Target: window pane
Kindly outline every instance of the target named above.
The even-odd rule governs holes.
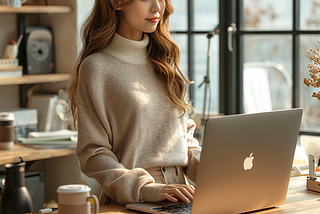
[[[187,34],[171,34],[173,40],[178,44],[180,51],[180,65],[179,63],[180,68],[188,78],[188,53]]]
[[[257,112],[274,110],[278,109],[291,108],[292,98],[292,39],[291,35],[272,35],[268,36],[254,35],[243,36],[244,57],[243,74],[243,94],[244,112]]]
[[[193,22],[193,30],[198,30],[213,31],[214,28],[218,25],[219,21],[219,11],[218,13],[219,7],[219,1],[217,0],[193,0],[194,13]]]
[[[304,111],[301,125],[301,129],[305,131],[314,131],[319,132],[320,128],[320,101],[316,98],[311,97],[312,92],[319,92],[319,87],[318,89],[311,87],[307,87],[303,82],[303,78],[310,78],[309,72],[309,68],[305,67],[312,61],[304,57],[301,53],[300,62],[300,78],[301,82],[300,89],[300,105]],[[316,42],[320,35],[301,35],[300,38],[300,52],[302,53],[310,49],[310,48],[317,49]]]
[[[207,64],[208,42],[207,35],[205,34],[193,35],[194,51],[193,55],[194,59],[194,72],[194,91],[191,92],[194,98],[194,104],[197,113],[203,113],[204,94],[205,88],[205,83],[199,89],[198,86],[203,82],[207,72]],[[218,77],[219,69],[219,36],[217,35],[211,38],[210,45],[211,53],[209,67],[209,76],[210,84],[208,84],[207,95],[207,107],[206,111],[207,113],[210,105],[210,112],[217,114],[219,111],[219,75]]]
[[[292,30],[292,10],[293,6],[292,4],[293,0],[243,0],[243,20],[241,26],[242,30]]]
[[[320,6],[319,1],[311,0],[300,0],[300,28],[303,30],[319,30],[320,28]]]
[[[170,17],[170,23],[169,21],[171,31],[187,31],[188,25],[188,19],[187,21],[188,13],[187,0],[172,0],[172,3],[174,7],[174,12]]]

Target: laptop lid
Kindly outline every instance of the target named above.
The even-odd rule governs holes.
[[[209,213],[238,213],[252,211],[281,205],[285,203],[287,192],[296,145],[299,132],[302,113],[302,109],[292,109],[288,110],[283,110],[251,114],[234,115],[208,119],[205,126],[203,146],[196,184],[196,189],[192,209],[192,213],[202,214]]]
[[[225,116],[207,119],[205,126],[203,144],[203,148],[197,177],[195,194],[191,214],[209,214],[238,213],[259,210],[284,204],[286,197],[297,140],[299,132],[302,113],[302,109],[291,109],[289,110],[283,110],[251,114],[245,114]],[[126,204],[127,208],[141,211],[149,213],[165,213],[162,211],[157,212],[154,208],[166,202],[159,203],[140,203]]]

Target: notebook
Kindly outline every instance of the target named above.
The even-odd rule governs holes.
[[[250,114],[243,114],[226,116],[211,118],[206,121],[204,132],[203,146],[197,178],[194,198],[191,210],[191,214],[207,214],[240,213],[253,211],[275,207],[285,203],[294,155],[301,122],[302,112],[301,108],[292,109]],[[150,213],[167,213],[162,210],[157,208],[161,203],[134,203],[125,205],[127,208]],[[176,212],[179,213],[189,213],[186,211]]]

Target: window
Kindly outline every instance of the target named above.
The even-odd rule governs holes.
[[[292,99],[293,45],[293,24],[292,19],[293,9],[292,0],[284,0],[280,1],[276,0],[259,1],[253,0],[242,0],[242,17],[240,17],[240,28],[239,26],[240,43],[242,47],[243,73],[243,111],[248,113],[292,108]]]
[[[240,22],[239,41],[241,52],[243,57],[238,56],[240,63],[243,62],[243,110],[249,110],[244,104],[254,95],[250,94],[247,84],[251,81],[246,78],[246,72],[250,73],[250,65],[254,64],[260,68],[256,70],[255,76],[259,77],[263,76],[257,72],[266,72],[267,76],[263,79],[269,81],[269,93],[261,93],[260,96],[267,96],[271,105],[271,109],[281,109],[293,107],[302,107],[304,110],[301,127],[301,134],[320,134],[320,101],[310,96],[315,89],[306,87],[303,83],[303,78],[309,77],[307,65],[310,61],[303,56],[303,52],[311,48],[315,48],[316,40],[320,38],[320,2],[317,0],[244,0],[238,4],[243,9],[238,18]],[[262,78],[257,80],[262,85]]]
[[[211,52],[209,65],[210,71],[210,81],[207,98],[207,108],[212,113],[234,114],[248,112],[255,112],[300,107],[304,108],[304,113],[301,126],[301,134],[320,135],[320,101],[311,97],[312,92],[318,90],[306,87],[303,83],[303,78],[310,76],[306,66],[310,61],[301,54],[311,48],[316,48],[316,40],[320,38],[320,0],[314,0],[184,0],[172,0],[175,12],[170,21],[170,27],[173,37],[181,48],[181,67],[194,83],[190,90],[194,105],[197,113],[203,113],[204,97],[204,84],[199,88],[206,75],[208,43],[207,35],[219,24],[220,34],[210,39]],[[233,22],[237,28],[229,37],[228,29]],[[228,50],[231,43],[233,51]]]
[[[196,113],[202,114],[203,110],[205,89],[205,84],[199,87],[204,80],[207,72],[207,64],[208,42],[207,34],[212,31],[219,23],[219,0],[172,0],[175,10],[175,11],[170,20],[170,31],[171,29],[173,39],[177,42],[180,48],[181,54],[180,66],[190,79],[194,81],[194,83],[190,88],[190,95],[196,110]],[[219,112],[219,35],[216,35],[210,39],[210,49],[211,54],[209,60],[209,74],[210,84],[208,84],[206,110],[216,114]]]

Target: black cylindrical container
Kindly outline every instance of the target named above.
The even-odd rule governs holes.
[[[14,143],[14,138],[15,140],[14,133],[14,125],[13,127],[14,114],[12,113],[4,112],[0,112],[0,149],[10,149],[13,147]]]
[[[17,214],[28,213],[33,212],[33,206],[31,197],[25,185],[25,162],[19,162],[21,163],[7,164],[4,165],[5,169],[5,184],[1,192],[1,201],[0,214]]]

